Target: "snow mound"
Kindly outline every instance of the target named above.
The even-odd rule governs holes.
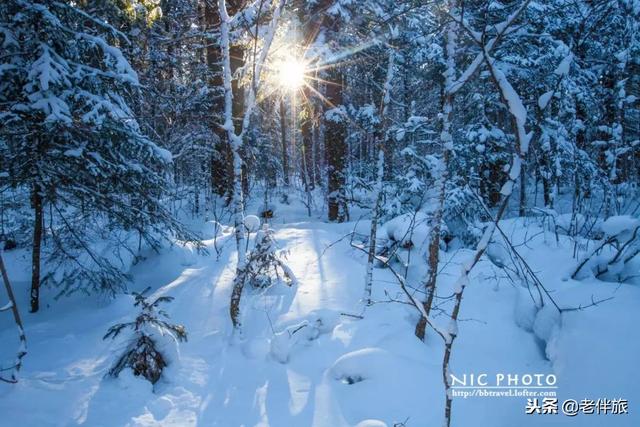
[[[382,228],[386,233],[388,238],[400,243],[402,245],[407,245],[411,243],[414,245],[419,246],[428,241],[429,234],[431,229],[428,224],[428,216],[421,211],[416,213],[409,213],[403,214],[392,219],[385,223]]]
[[[292,352],[298,343],[308,343],[315,340],[322,334],[332,332],[339,322],[339,313],[332,310],[324,309],[318,309],[310,312],[305,319],[298,323],[286,327],[283,331],[275,333],[270,342],[270,353],[273,359],[281,363],[287,363]]]
[[[379,420],[369,419],[368,420],[364,420],[358,423],[355,427],[387,427],[387,424]]]
[[[572,214],[569,213],[565,214],[561,214],[557,215],[554,219],[555,221],[556,229],[560,234],[564,234],[568,235],[577,234],[582,230],[586,223],[586,219],[584,215],[580,214]]]
[[[312,325],[320,333],[328,333],[332,332],[335,327],[340,323],[340,313],[336,311],[328,309],[317,309],[312,311],[307,315],[307,319]]]
[[[247,215],[244,219],[244,225],[246,228],[248,232],[256,232],[260,229],[261,223],[260,218],[254,215]]]
[[[270,353],[273,359],[283,364],[289,361],[290,354],[294,344],[295,344],[294,337],[289,329],[288,329],[281,332],[275,333],[273,337],[270,342]]]
[[[640,219],[633,217],[629,215],[620,215],[611,217],[604,221],[600,226],[603,233],[607,236],[611,237],[615,236],[619,236],[623,234],[632,233],[636,228],[640,227]]]
[[[202,238],[206,240],[211,239],[218,237],[222,234],[223,226],[217,221],[212,220],[208,221],[203,225],[201,233],[202,234]]]
[[[486,249],[485,254],[493,264],[500,268],[502,268],[507,265],[511,264],[511,258],[509,253],[507,249],[503,244],[495,241],[491,241]]]
[[[153,384],[141,377],[135,375],[131,369],[124,369],[118,376],[115,381],[119,388],[126,391],[127,394],[132,395],[145,395],[153,393]]]
[[[197,263],[197,259],[198,253],[196,248],[191,244],[187,243],[180,247],[180,265],[187,267],[195,265]]]
[[[344,355],[337,359],[333,366],[329,369],[334,379],[341,381],[347,384],[352,384],[376,377],[381,373],[388,372],[394,372],[396,368],[392,355],[387,351],[377,348],[365,348]]]
[[[551,304],[547,304],[537,312],[533,326],[533,331],[536,336],[546,343],[548,343],[557,332],[561,324],[561,317],[559,312],[556,307]]]
[[[516,302],[514,308],[514,315],[516,324],[521,328],[529,332],[533,332],[536,316],[538,312],[538,308],[534,302],[531,295],[527,289],[522,287],[517,287]]]
[[[273,359],[281,363],[287,363],[294,348],[299,342],[307,342],[315,340],[320,334],[319,330],[306,320],[295,325],[290,326],[281,332],[276,332],[270,342],[270,353]]]
[[[271,340],[265,337],[258,337],[256,338],[247,340],[243,346],[243,354],[247,357],[251,359],[263,359],[267,357],[271,350]]]

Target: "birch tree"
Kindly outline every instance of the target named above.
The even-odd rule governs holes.
[[[454,306],[450,316],[449,324],[445,334],[445,348],[442,366],[443,379],[445,386],[445,423],[447,427],[451,426],[452,402],[450,368],[449,367],[453,344],[458,334],[458,320],[464,291],[469,282],[469,275],[484,253],[492,237],[498,223],[505,213],[515,182],[520,176],[520,169],[527,152],[532,134],[526,131],[527,111],[521,98],[496,63],[490,52],[494,45],[492,41],[506,33],[511,25],[515,22],[529,4],[529,0],[526,0],[504,21],[494,26],[498,35],[487,42],[482,32],[475,31],[459,16],[457,10],[451,11],[452,18],[464,29],[470,39],[476,43],[480,50],[478,64],[483,63],[490,72],[494,85],[505,105],[507,105],[511,120],[511,125],[515,140],[512,160],[507,179],[500,192],[502,199],[496,215],[487,226],[477,246],[473,256],[469,260],[462,262],[460,274],[454,285]]]
[[[388,57],[387,71],[383,89],[383,93],[379,111],[380,123],[377,135],[377,139],[378,159],[376,165],[376,181],[374,189],[374,194],[375,202],[372,212],[371,224],[369,238],[369,245],[365,277],[365,305],[371,305],[371,301],[373,274],[373,268],[376,252],[377,228],[381,215],[383,195],[385,155],[383,142],[384,142],[388,128],[388,117],[392,86],[394,74],[394,59],[395,53],[390,46]]]
[[[227,134],[233,157],[233,186],[232,195],[233,217],[235,238],[238,257],[230,304],[230,317],[235,331],[241,334],[240,303],[246,279],[247,257],[245,241],[247,237],[244,225],[244,208],[242,178],[243,164],[241,153],[245,133],[249,127],[257,96],[261,83],[261,73],[275,34],[282,10],[285,4],[285,0],[280,0],[274,8],[271,20],[266,32],[259,56],[254,58],[253,71],[250,83],[244,93],[244,104],[245,108],[242,114],[240,129],[237,133],[233,118],[233,98],[231,65],[230,32],[231,18],[227,11],[225,0],[219,0],[218,5],[220,17],[220,43],[222,52],[223,68],[224,108],[224,121],[223,128]]]

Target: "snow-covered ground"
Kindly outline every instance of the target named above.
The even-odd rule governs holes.
[[[350,247],[348,239],[339,240],[353,229],[356,223],[330,224],[319,221],[284,222],[273,220],[279,246],[289,251],[288,263],[300,282],[292,288],[279,284],[265,290],[246,290],[243,307],[243,339],[232,339],[228,308],[236,256],[232,241],[225,245],[219,260],[212,248],[209,255],[199,255],[179,246],[151,255],[132,269],[136,291],[151,285],[155,293],[176,297],[166,308],[172,320],[185,325],[190,339],[179,346],[179,354],[156,386],[126,373],[115,379],[104,377],[120,347],[101,338],[111,324],[132,318],[132,296],[121,296],[112,301],[80,295],[52,302],[36,315],[23,312],[29,349],[18,385],[0,384],[0,426],[261,426],[284,427],[398,426],[417,427],[440,426],[443,418],[442,339],[430,330],[425,344],[414,338],[415,309],[390,300],[403,297],[388,269],[374,269],[374,305],[365,309],[363,319],[352,316],[361,314],[366,256]],[[636,285],[609,283],[587,278],[578,282],[567,278],[574,265],[571,243],[560,235],[560,242],[534,224],[508,219],[502,226],[561,307],[573,307],[612,297],[595,307],[558,314],[546,308],[537,313],[525,289],[511,283],[500,269],[484,258],[473,271],[464,297],[458,338],[453,348],[452,374],[556,374],[558,399],[628,399],[629,415],[525,415],[526,397],[454,397],[452,426],[500,427],[554,425],[581,426],[639,426],[640,376],[640,289]],[[4,254],[22,307],[26,307],[28,275],[26,251],[14,251]],[[472,254],[467,249],[446,252],[441,267],[439,296],[447,296],[463,261]],[[6,313],[0,320],[1,360],[12,358],[15,330]],[[439,309],[449,309],[449,302],[439,300],[434,319],[444,325],[447,319]],[[410,271],[409,283],[417,284],[421,271]],[[366,232],[368,224],[363,221],[356,226]],[[221,239],[233,239],[229,232]],[[49,290],[43,298],[51,301]]]

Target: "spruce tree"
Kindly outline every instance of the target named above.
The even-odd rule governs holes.
[[[171,154],[151,141],[143,134],[129,105],[139,94],[138,76],[117,46],[129,43],[126,36],[108,24],[67,3],[29,0],[9,0],[0,4],[0,43],[3,53],[0,59],[0,141],[2,186],[8,184],[30,195],[33,237],[31,311],[39,310],[39,289],[42,282],[59,285],[61,294],[79,290],[97,290],[112,293],[124,287],[126,258],[146,244],[157,248],[161,241],[174,233],[182,238],[192,238],[161,204],[162,197],[172,185],[168,171],[172,161]],[[90,244],[92,237],[95,242],[101,238],[115,240],[114,247],[96,248]],[[41,255],[47,256],[41,273]]]

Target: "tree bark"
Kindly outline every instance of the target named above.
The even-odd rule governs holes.
[[[289,187],[290,182],[289,177],[289,160],[287,143],[286,120],[286,109],[284,100],[284,96],[280,100],[279,105],[281,136],[282,160],[283,178],[285,187]]]
[[[425,315],[421,316],[416,325],[414,333],[421,340],[425,339],[427,322],[436,292],[440,244],[440,237],[444,215],[446,191],[446,185],[449,178],[448,168],[450,153],[453,149],[453,142],[451,126],[451,117],[455,94],[451,91],[456,77],[456,69],[455,56],[457,48],[457,24],[450,22],[446,34],[446,58],[447,68],[444,74],[445,79],[443,92],[442,125],[440,136],[442,147],[442,164],[437,183],[438,187],[438,204],[433,216],[428,253],[428,264],[429,270],[425,286],[427,297],[422,303]],[[450,10],[456,10],[457,0],[449,0]]]
[[[32,205],[34,212],[34,228],[33,237],[32,260],[32,272],[30,296],[30,311],[35,314],[39,309],[39,293],[41,277],[41,250],[43,230],[43,200],[40,186],[35,183],[32,192]]]
[[[303,160],[306,170],[306,174],[305,179],[307,180],[306,184],[309,190],[313,190],[315,186],[315,182],[313,178],[314,171],[313,144],[313,138],[312,119],[313,109],[310,103],[305,107],[301,125],[301,134],[302,140]]]
[[[236,243],[238,257],[229,310],[234,332],[241,333],[240,302],[244,286],[247,266],[247,253],[244,220],[243,169],[243,161],[241,157],[243,146],[243,137],[248,128],[256,102],[257,91],[260,83],[262,68],[275,34],[276,27],[286,0],[281,0],[276,7],[270,22],[268,31],[264,38],[264,46],[259,58],[255,58],[253,81],[248,88],[245,99],[244,93],[238,93],[243,98],[240,104],[234,102],[231,49],[230,44],[230,25],[231,19],[228,13],[225,0],[218,0],[223,66],[224,108],[224,126],[233,155],[233,189],[231,193]],[[235,105],[243,105],[243,110],[240,116],[233,115]],[[237,125],[238,121],[240,123],[239,130]]]
[[[376,253],[376,243],[378,222],[381,217],[385,163],[386,158],[382,142],[387,133],[389,121],[389,108],[394,70],[394,52],[390,48],[388,57],[387,72],[383,88],[382,99],[380,105],[380,126],[377,133],[378,147],[378,159],[376,171],[375,200],[375,204],[372,210],[372,214],[369,241],[369,246],[365,278],[365,295],[364,299],[367,306],[371,304],[373,273],[373,265]]]
[[[227,134],[218,115],[224,108],[224,100],[222,96],[217,96],[212,104],[211,116],[213,121],[213,128],[218,140],[215,145],[215,151],[211,159],[211,185],[213,190],[217,195],[222,196],[226,194],[229,201],[233,185],[233,154],[228,141]],[[220,46],[210,36],[206,42],[206,61],[209,72],[209,85],[216,90],[222,90],[224,84],[223,80],[222,59]],[[214,0],[205,0],[204,15],[205,27],[209,33],[220,28],[220,14]],[[237,79],[232,81],[232,90],[234,95],[232,112],[236,129],[241,125],[241,117],[244,106]],[[233,44],[230,48],[232,77],[238,68],[244,64],[243,47]],[[229,14],[233,16],[242,6],[245,1],[228,1],[227,5]]]
[[[324,119],[325,127],[325,146],[328,180],[328,219],[331,221],[344,222],[347,218],[346,203],[344,199],[345,176],[344,171],[347,153],[345,120],[339,107],[342,105],[343,75],[341,70],[334,68],[327,72],[325,97],[329,106],[326,110]]]
[[[520,176],[520,189],[519,212],[519,216],[524,217],[526,213],[526,168],[524,163],[521,167]]]

